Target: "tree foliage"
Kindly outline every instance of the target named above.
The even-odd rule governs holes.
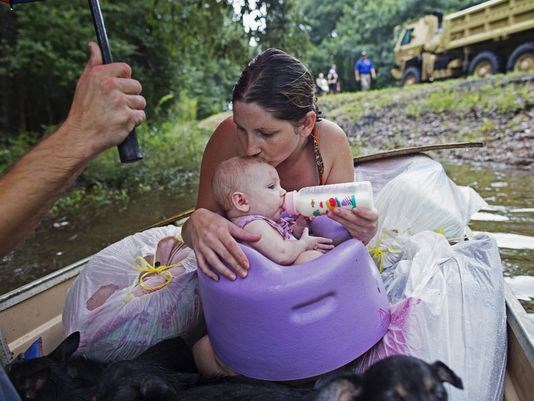
[[[436,10],[447,12],[461,9],[480,2],[475,0],[362,0],[325,2],[321,0],[154,0],[147,1],[129,0],[118,1],[102,0],[101,4],[114,59],[128,62],[133,67],[134,77],[142,82],[144,95],[147,99],[147,118],[166,118],[182,109],[175,102],[185,101],[195,107],[191,116],[200,118],[223,110],[231,94],[232,86],[249,59],[263,49],[278,47],[302,59],[315,74],[326,72],[332,63],[336,63],[344,90],[354,90],[353,64],[362,48],[368,52],[378,71],[378,87],[393,84],[389,71],[393,64],[394,28],[398,25]],[[76,80],[86,63],[86,43],[95,38],[90,12],[86,0],[48,0],[16,6],[14,13],[4,6],[0,6],[0,137],[26,130],[43,133],[46,127],[56,124],[67,115]]]
[[[314,73],[327,72],[331,63],[335,63],[344,90],[357,90],[353,69],[354,64],[362,50],[366,50],[375,65],[378,74],[377,85],[381,86],[390,85],[394,83],[389,71],[393,66],[393,51],[395,40],[394,35],[395,27],[435,11],[440,11],[445,13],[462,9],[482,2],[478,0],[430,0],[422,2],[418,0],[357,0],[351,1],[345,0],[327,3],[320,0],[306,0],[304,7],[311,32],[311,36],[314,46],[307,58],[308,64]]]
[[[182,91],[197,97],[198,115],[202,117],[220,110],[224,105],[225,94],[230,91],[239,69],[249,57],[248,38],[241,24],[234,17],[233,9],[227,1],[210,0],[198,1],[159,0],[147,1],[125,0],[120,2],[100,1],[114,60],[126,61],[132,66],[135,78],[141,80],[148,105],[147,113],[152,116],[155,106],[163,96],[170,95],[177,99]],[[96,39],[88,6],[86,0],[49,0],[18,6],[13,13],[6,7],[0,7],[0,21],[12,29],[3,33],[1,43],[0,72],[2,76],[2,116],[0,130],[21,129],[40,130],[41,126],[57,123],[67,113],[76,81],[86,61],[87,41]],[[13,113],[5,112],[8,104]]]

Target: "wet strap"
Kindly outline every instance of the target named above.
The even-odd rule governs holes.
[[[319,140],[317,126],[315,123],[312,134],[313,142],[313,147],[315,159],[316,164],[318,172],[320,184],[324,186],[324,163],[321,155],[319,149]]]

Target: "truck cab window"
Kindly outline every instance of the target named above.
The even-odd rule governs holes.
[[[413,30],[415,30],[412,28],[410,28],[406,30],[401,41],[401,47],[410,43],[412,39]]]

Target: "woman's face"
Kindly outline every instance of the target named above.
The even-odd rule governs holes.
[[[233,110],[233,118],[237,128],[237,134],[243,153],[248,156],[260,156],[271,165],[275,167],[284,161],[295,152],[306,139],[308,134],[300,133],[300,130],[293,125],[288,121],[275,118],[272,113],[269,112],[256,103],[235,102]]]

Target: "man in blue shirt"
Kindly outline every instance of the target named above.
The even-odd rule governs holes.
[[[362,91],[366,91],[370,89],[371,84],[371,80],[376,78],[376,74],[375,69],[371,61],[367,58],[366,51],[362,51],[360,57],[355,64],[354,68],[354,72],[356,81],[360,82]]]

